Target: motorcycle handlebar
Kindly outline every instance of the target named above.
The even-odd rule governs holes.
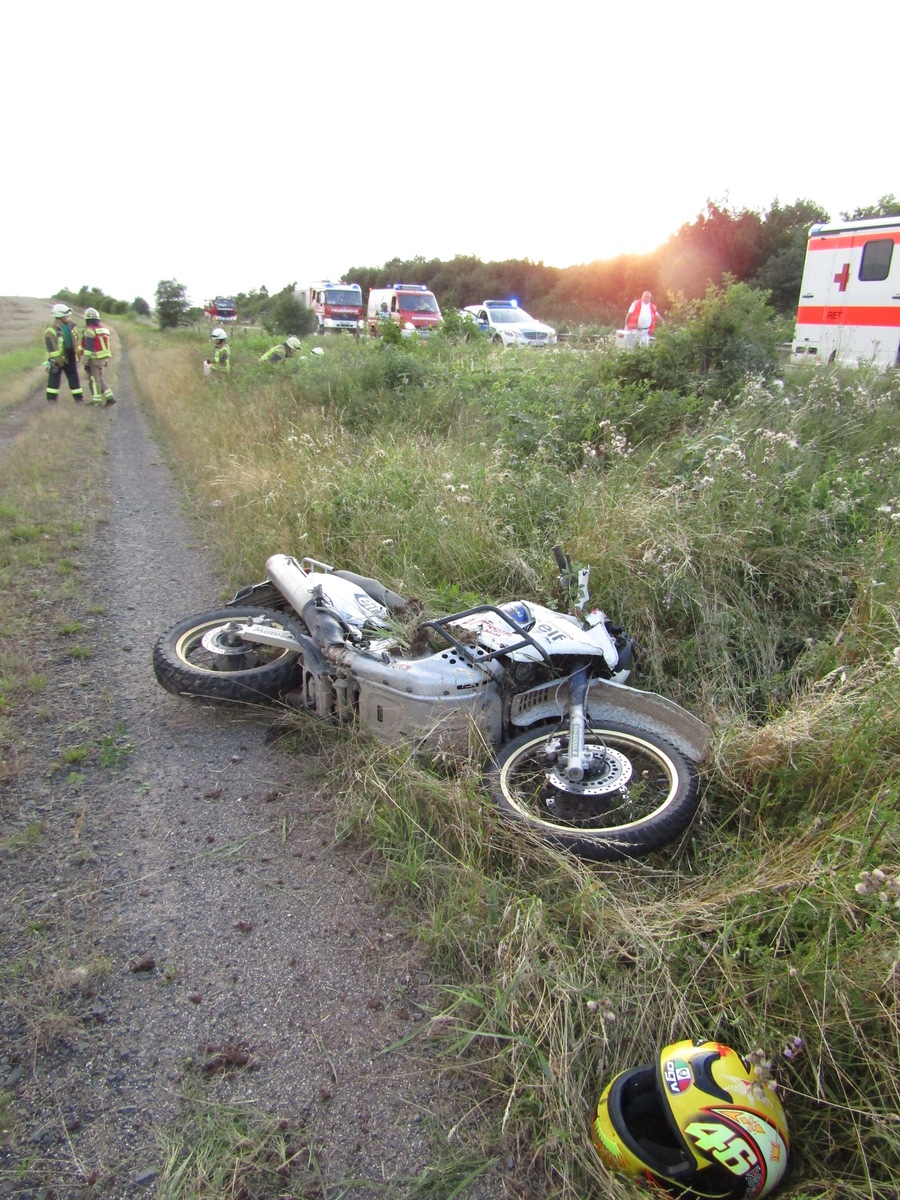
[[[570,568],[570,561],[560,545],[553,546],[553,553],[560,571],[565,572]]]

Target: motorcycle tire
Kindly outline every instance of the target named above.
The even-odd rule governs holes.
[[[254,703],[274,700],[301,682],[302,666],[298,653],[292,650],[244,642],[228,633],[228,626],[234,622],[264,619],[285,630],[292,632],[292,621],[282,613],[257,607],[229,606],[192,616],[175,625],[157,641],[153,651],[153,667],[158,682],[168,691],[177,695],[187,695],[212,701]]]
[[[662,738],[626,724],[608,723],[585,730],[586,747],[601,746],[612,750],[609,782],[573,784],[547,765],[546,748],[550,740],[566,732],[557,725],[536,727],[500,748],[485,778],[492,799],[506,816],[525,825],[544,840],[590,861],[615,861],[644,856],[676,841],[687,829],[699,806],[699,776],[693,763]]]

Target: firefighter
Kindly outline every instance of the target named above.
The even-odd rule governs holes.
[[[88,379],[91,402],[96,405],[110,406],[116,403],[112,388],[104,381],[104,372],[111,359],[109,328],[101,323],[100,314],[96,308],[87,308],[84,314],[85,328],[81,341],[85,369]]]
[[[213,359],[206,359],[204,365],[206,375],[211,372],[226,373],[230,372],[230,349],[227,343],[227,335],[222,328],[214,328],[211,332],[210,337],[215,347]]]
[[[289,336],[285,342],[273,347],[260,357],[259,362],[265,364],[270,365],[279,363],[289,358],[293,357],[294,352],[301,349],[301,340],[295,336]]]
[[[59,396],[61,376],[64,371],[75,403],[82,403],[84,398],[78,371],[78,361],[82,352],[73,318],[72,310],[65,303],[56,303],[51,310],[54,320],[45,331],[45,344],[48,356],[45,365],[48,370],[46,397],[48,402],[56,402]]]

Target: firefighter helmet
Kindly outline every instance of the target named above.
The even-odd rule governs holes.
[[[607,1165],[645,1179],[678,1195],[701,1195],[712,1200],[756,1200],[769,1195],[780,1184],[788,1164],[789,1139],[785,1112],[771,1085],[749,1071],[735,1051],[719,1043],[683,1041],[662,1048],[656,1062],[628,1070],[615,1077],[601,1095],[591,1130],[596,1148]]]
[[[98,310],[92,307],[85,309],[84,318],[87,321],[100,321],[100,314]]]
[[[62,303],[58,303],[52,306],[52,315],[58,319],[64,318],[72,315],[72,311],[70,307]]]
[[[211,331],[210,338],[216,341],[223,341],[227,340],[227,334],[222,328],[216,328]]]
[[[286,339],[286,345],[293,350],[297,350],[301,349],[301,340],[295,336],[291,336]]]

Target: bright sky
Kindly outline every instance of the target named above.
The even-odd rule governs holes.
[[[652,250],[713,200],[756,210],[802,198],[822,204],[832,217],[900,191],[895,120],[899,7],[895,0],[873,0],[836,18],[832,7],[785,0],[732,4],[716,0],[574,3],[321,0],[105,2],[83,6],[16,5],[3,14],[3,231],[0,294],[46,296],[61,287],[95,286],[120,299],[153,298],[159,280],[177,278],[197,305],[209,296],[341,276],[351,266],[378,266],[393,257],[474,255],[487,262],[519,257],[561,266]]]

